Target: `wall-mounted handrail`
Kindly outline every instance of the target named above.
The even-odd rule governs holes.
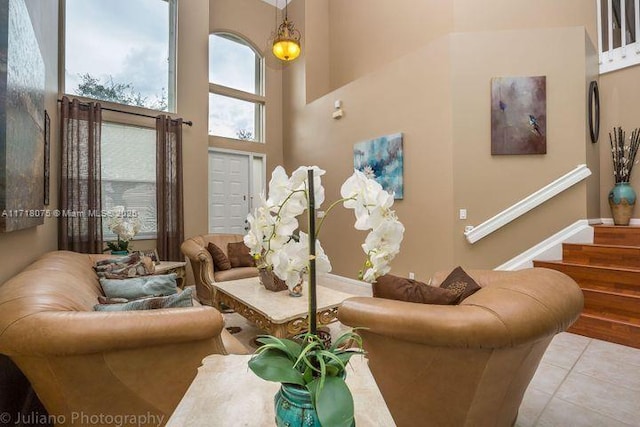
[[[585,164],[581,164],[571,171],[501,212],[477,226],[465,231],[464,234],[468,242],[472,244],[483,238],[524,214],[591,175],[591,171]]]

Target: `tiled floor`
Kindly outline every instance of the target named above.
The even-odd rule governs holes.
[[[542,426],[573,427],[599,427],[640,426],[640,350],[568,333],[562,333],[555,337],[544,356],[538,369],[524,397],[516,425],[518,427]]]
[[[640,349],[636,349],[568,333],[561,333],[554,338],[543,358],[539,367],[526,392],[520,409],[516,427],[605,427],[640,426]],[[251,352],[256,348],[251,342],[254,336],[265,333],[237,314],[224,314],[227,326],[242,326],[242,331],[235,335]],[[332,333],[345,329],[343,325],[337,323],[331,325]]]

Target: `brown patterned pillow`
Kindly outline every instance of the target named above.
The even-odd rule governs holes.
[[[155,270],[154,264],[150,258],[143,256],[138,252],[134,252],[124,257],[105,259],[96,262],[94,269],[99,277],[114,279],[122,279],[140,276],[145,276],[153,274]]]
[[[387,274],[378,278],[372,285],[373,293],[374,297],[410,302],[428,304],[451,305],[456,304],[459,298],[459,293],[454,291],[433,286],[414,280]]]
[[[251,255],[248,247],[242,242],[236,242],[234,243],[228,243],[227,250],[229,260],[232,268],[241,267],[255,267],[255,260]]]
[[[215,244],[210,242],[207,247],[207,249],[211,255],[213,260],[214,266],[214,271],[222,271],[231,269],[231,264],[229,259],[221,249]]]
[[[440,288],[451,290],[456,292],[459,294],[459,298],[456,304],[458,304],[466,298],[481,289],[481,288],[459,265],[450,273],[440,286]]]

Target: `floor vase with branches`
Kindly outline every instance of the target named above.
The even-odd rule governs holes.
[[[613,129],[613,134],[609,133],[612,155],[615,184],[608,196],[609,203],[612,213],[613,220],[615,225],[629,225],[632,216],[636,200],[636,193],[630,183],[630,178],[633,167],[636,162],[636,156],[640,142],[640,129],[633,130],[631,135],[627,141],[624,130],[619,127]]]

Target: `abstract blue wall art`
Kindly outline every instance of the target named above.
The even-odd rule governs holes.
[[[497,77],[492,79],[491,84],[491,155],[501,155],[546,154],[546,76],[536,76],[534,77]]]
[[[29,13],[24,0],[0,0],[0,232],[7,232],[35,226],[44,223],[43,215],[37,215],[43,208],[44,184],[44,112],[45,66]]]
[[[354,145],[354,168],[375,179],[387,191],[394,194],[394,199],[403,199],[403,137],[402,133],[398,133],[389,135],[358,143]]]

